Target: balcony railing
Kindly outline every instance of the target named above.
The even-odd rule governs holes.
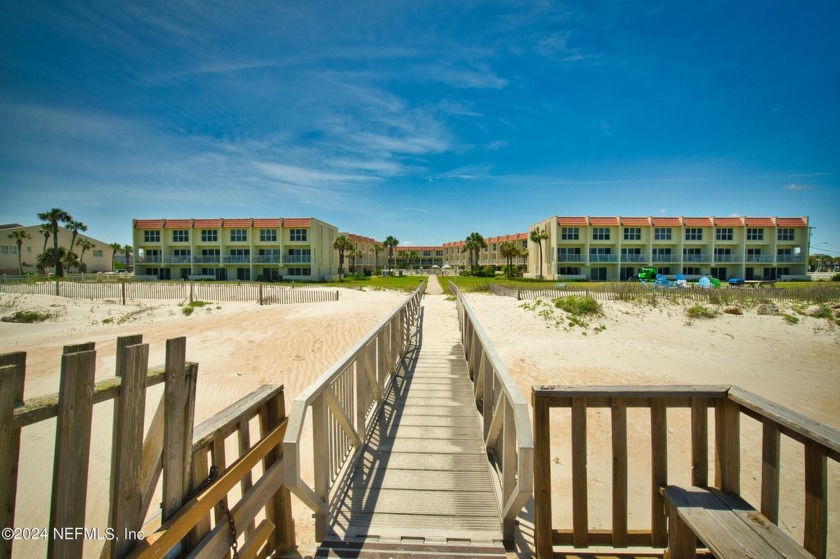
[[[203,263],[214,263],[218,264],[221,259],[220,255],[197,255],[193,257],[193,261],[200,264]]]
[[[251,263],[251,255],[244,255],[240,256],[238,255],[236,256],[224,256],[224,260],[223,260],[225,264],[236,263]]]
[[[780,263],[800,263],[804,262],[804,255],[800,254],[798,255],[777,255],[776,261]]]
[[[610,254],[589,254],[589,262],[603,263],[618,262],[618,255]]]
[[[644,263],[649,261],[649,256],[645,254],[622,254],[621,257],[622,262]]]
[[[312,259],[311,255],[283,255],[283,263],[286,264],[311,263]]]
[[[654,262],[676,262],[680,259],[674,254],[653,254],[651,261]]]
[[[255,263],[279,263],[281,260],[281,256],[278,254],[273,254],[271,255],[258,255],[254,256],[252,261]]]
[[[738,263],[743,262],[743,256],[739,254],[714,254],[714,261],[718,263]]]
[[[748,254],[746,257],[746,262],[763,263],[773,263],[773,255],[768,255],[759,254],[757,255],[753,254],[753,255]]]
[[[559,253],[557,259],[558,257],[558,262],[582,262],[584,257],[580,254]]]
[[[700,253],[702,254],[685,254],[683,257],[683,262],[694,263],[710,262],[710,255]]]
[[[137,257],[136,263],[140,264],[143,263],[162,263],[162,257],[158,255],[145,255]]]
[[[165,261],[168,264],[191,264],[191,256],[173,255],[167,255]]]

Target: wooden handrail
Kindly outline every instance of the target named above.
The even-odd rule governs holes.
[[[402,360],[419,316],[420,303],[426,286],[425,281],[372,329],[370,333],[352,347],[324,373],[294,399],[289,415],[289,427],[283,441],[286,487],[315,512],[316,522],[316,540],[321,541],[326,537],[330,491],[340,471],[360,456],[361,443],[366,437],[371,426],[368,421],[383,404],[383,396]],[[301,477],[300,442],[308,409],[311,409],[314,451],[314,487],[310,487]]]
[[[840,430],[820,423],[738,387],[716,386],[541,386],[532,388],[535,440],[535,544],[538,557],[552,557],[552,545],[624,547],[628,546],[663,547],[667,544],[667,529],[659,488],[668,483],[667,408],[691,408],[691,483],[698,486],[708,486],[709,407],[714,407],[715,487],[736,494],[740,493],[741,457],[740,415],[744,414],[761,422],[763,431],[761,439],[761,512],[772,522],[778,524],[780,493],[780,434],[804,444],[805,503],[804,514],[804,547],[817,557],[827,557],[828,525],[828,459],[840,462]],[[612,408],[613,518],[611,531],[589,530],[587,516],[586,409]],[[651,450],[651,530],[627,531],[627,408],[650,408]],[[572,505],[573,525],[571,530],[552,528],[550,420],[550,408],[567,408],[571,410],[572,436]]]
[[[476,402],[482,402],[478,412],[483,416],[485,443],[488,452],[495,452],[500,477],[496,480],[504,541],[512,545],[516,517],[533,492],[534,458],[534,443],[532,435],[528,402],[520,392],[507,368],[495,350],[473,311],[456,285],[450,281],[449,288],[456,296],[463,347],[468,365],[474,384],[474,395]]]

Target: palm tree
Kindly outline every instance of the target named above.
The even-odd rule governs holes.
[[[408,256],[409,268],[413,268],[413,261],[419,259],[419,252],[413,250],[408,252]]]
[[[547,230],[538,228],[530,232],[530,240],[538,244],[539,250],[539,279],[543,279],[542,268],[543,260],[542,241],[548,239],[549,237]]]
[[[388,248],[389,256],[389,268],[393,271],[393,255],[395,247],[399,245],[399,240],[390,235],[383,241],[383,245]]]
[[[39,232],[44,236],[44,245],[41,253],[46,252],[47,248],[47,242],[51,235],[51,225],[48,223],[41,224]]]
[[[470,265],[473,272],[475,272],[479,265],[479,260],[480,250],[487,247],[487,244],[482,235],[477,232],[472,232],[465,240],[464,251],[470,250]],[[473,254],[475,255],[475,259],[473,261]]]
[[[351,259],[351,272],[355,274],[356,272],[356,263],[357,259],[363,257],[363,252],[358,249],[354,249],[349,251],[348,255]]]
[[[76,240],[79,232],[86,232],[89,227],[80,221],[71,220],[67,225],[67,227],[72,233],[71,241],[70,245],[69,252],[73,252],[73,247],[76,246]]]
[[[112,271],[116,270],[115,260],[116,254],[121,253],[123,250],[122,244],[114,242],[109,245],[112,250]]]
[[[506,274],[509,278],[513,276],[513,261],[519,254],[519,249],[516,244],[510,241],[506,241],[500,244],[499,250],[502,256],[506,258],[507,262],[506,270]]]
[[[84,265],[83,262],[84,253],[88,250],[92,249],[95,245],[89,239],[85,238],[81,238],[77,241],[76,245],[80,247],[81,251],[79,258],[79,265],[81,272]]]
[[[344,259],[345,255],[345,251],[351,250],[353,249],[353,245],[346,236],[341,235],[334,240],[333,247],[338,251],[339,257],[339,266],[338,271],[340,279],[343,274]]]
[[[20,229],[12,232],[7,237],[14,240],[17,246],[18,250],[19,271],[20,275],[23,275],[22,260],[22,244],[25,239],[31,239],[31,235],[24,229]]]
[[[51,210],[37,214],[38,218],[49,223],[53,238],[53,255],[58,254],[58,235],[59,221],[67,225],[73,221],[72,216],[65,211],[59,208],[53,208]],[[56,277],[63,277],[62,258],[53,258],[55,269],[55,273]]]
[[[375,256],[374,269],[378,268],[378,254],[384,250],[383,246],[377,243],[374,243],[372,247]]]
[[[69,273],[73,267],[80,268],[80,262],[79,255],[72,251],[66,251],[60,258],[65,269]]]
[[[130,271],[130,260],[133,249],[134,248],[130,245],[127,244],[123,246],[122,250],[125,255],[126,259],[126,271]]]

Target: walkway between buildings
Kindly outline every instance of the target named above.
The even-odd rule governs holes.
[[[504,557],[499,513],[482,435],[482,429],[473,398],[473,390],[460,340],[455,303],[445,300],[437,278],[431,277],[424,299],[419,341],[409,360],[409,367],[398,376],[381,414],[380,422],[367,442],[363,457],[343,493],[338,495],[331,536],[319,550],[317,557],[391,557],[395,556],[476,557]]]

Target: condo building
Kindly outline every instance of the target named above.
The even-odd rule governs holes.
[[[501,271],[507,264],[507,260],[501,253],[501,245],[508,241],[514,243],[523,255],[527,255],[528,247],[528,233],[517,233],[486,238],[485,240],[486,246],[479,252],[478,267],[491,266]],[[458,268],[469,268],[469,254],[464,251],[465,240],[444,243],[443,248],[445,263]],[[521,256],[513,260],[514,266],[525,264],[525,256]]]
[[[588,279],[596,281],[621,281],[637,277],[640,267],[653,267],[666,276],[684,274],[688,280],[707,275],[724,281],[731,278],[775,280],[806,276],[809,245],[809,223],[807,217],[599,217],[584,216],[570,217],[554,216],[531,226],[530,231],[539,228],[547,232],[548,238],[542,242],[542,276],[548,279]],[[537,277],[540,272],[540,249],[535,242],[529,240],[528,277]]]
[[[26,226],[15,223],[10,224],[0,224],[0,273],[16,275],[20,272],[19,263],[18,247],[15,239],[10,236],[13,232],[25,231],[28,237],[23,239],[20,249],[20,262],[24,273],[34,273],[38,271],[38,258],[44,251],[54,247],[54,240],[51,235],[46,240],[41,231],[41,224]],[[70,244],[73,237],[73,232],[59,225],[58,245],[66,251],[72,250],[75,254],[79,255],[81,260],[78,266],[73,268],[71,272],[80,271],[90,273],[106,272],[112,270],[114,252],[109,244],[79,232],[76,238],[76,245],[71,248]],[[78,242],[89,241],[89,248],[83,251]]]
[[[352,251],[345,251],[345,257],[344,270],[353,273],[373,273],[377,267],[381,267],[384,260],[381,255],[384,250],[378,242],[374,238],[347,232],[340,232],[339,236],[344,236],[350,241],[353,246]]]
[[[338,233],[337,227],[314,218],[223,218],[215,219],[133,219],[133,244],[135,248],[135,275],[165,279],[198,279],[275,281],[280,279],[325,280],[337,277],[338,257],[333,245]]]
[[[395,247],[394,256],[396,267],[403,263],[408,267],[417,268],[430,268],[434,266],[440,267],[444,265],[444,246],[419,246],[410,245]]]

